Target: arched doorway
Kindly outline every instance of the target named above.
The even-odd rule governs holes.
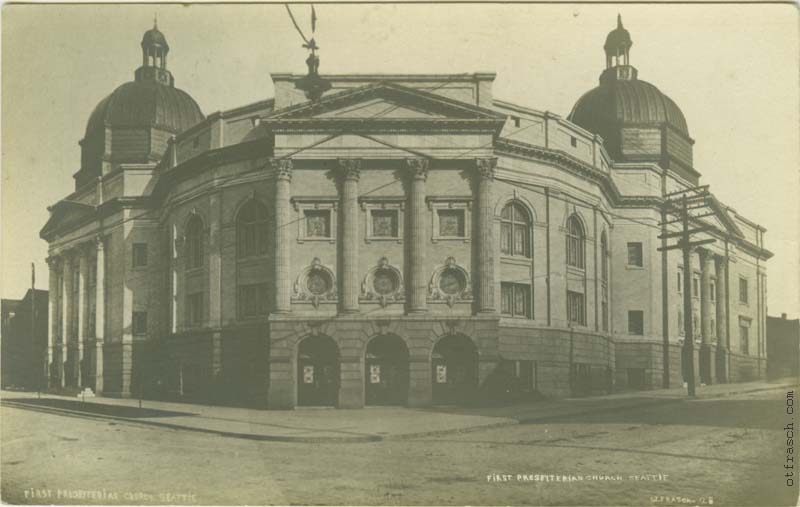
[[[409,370],[408,350],[402,339],[395,335],[381,335],[371,340],[367,346],[365,358],[365,392],[367,405],[404,405],[407,401]]]
[[[300,342],[298,349],[297,367],[298,405],[303,406],[335,406],[337,402],[339,386],[339,367],[338,348],[336,344],[330,337],[315,336],[307,338]]]
[[[478,355],[474,343],[468,338],[462,335],[452,335],[441,339],[434,347],[431,364],[432,369],[433,397],[433,402],[441,404],[463,404],[472,401],[476,394],[478,382]]]

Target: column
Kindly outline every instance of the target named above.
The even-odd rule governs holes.
[[[170,288],[169,331],[173,335],[177,333],[178,313],[178,294],[179,272],[179,260],[178,253],[182,245],[182,239],[178,232],[178,225],[173,223],[170,247],[170,258],[169,262],[170,276]]]
[[[86,292],[86,286],[88,275],[88,252],[82,247],[78,252],[78,265],[79,263],[77,305],[78,311],[77,334],[77,357],[73,369],[77,387],[83,387],[83,374],[84,346],[86,338],[86,327],[88,319],[88,302]]]
[[[495,313],[494,300],[494,252],[496,247],[493,236],[492,184],[494,180],[497,158],[481,158],[476,160],[478,175],[478,230],[479,234],[478,241],[478,256],[477,260],[478,274],[478,308],[481,313]]]
[[[95,394],[100,395],[103,391],[104,387],[103,382],[103,362],[104,358],[103,351],[105,324],[105,267],[104,240],[102,236],[95,237],[96,261],[96,275],[95,326],[94,332],[95,338],[95,363],[94,367],[95,383]]]
[[[291,253],[290,244],[291,211],[290,207],[291,187],[293,164],[291,159],[280,159],[271,161],[275,175],[275,197],[274,201],[275,225],[275,301],[274,312],[279,313],[285,313],[291,310],[290,257]]]
[[[45,381],[43,388],[50,387],[55,372],[53,359],[54,353],[54,348],[58,338],[59,321],[58,320],[58,294],[59,290],[58,281],[59,274],[58,269],[58,258],[54,257],[48,257],[47,262],[49,269],[49,290],[48,313],[48,323],[49,321],[47,352],[44,368]]]
[[[721,257],[717,256],[715,265],[716,275],[716,323],[717,345],[716,371],[718,382],[727,382],[727,353],[729,349],[729,345],[727,331],[727,308],[728,304],[726,291],[727,281],[727,257]]]
[[[358,184],[361,166],[361,159],[339,159],[339,170],[341,178],[341,205],[342,223],[340,236],[341,270],[341,312],[346,313],[353,313],[358,312],[359,283],[358,268]]]
[[[67,359],[68,355],[67,346],[71,332],[71,318],[72,304],[71,291],[73,280],[73,271],[71,253],[65,252],[62,266],[63,280],[61,290],[61,302],[62,306],[61,311],[62,324],[61,341],[61,351],[60,366],[59,370],[61,387],[66,387]]]
[[[711,273],[713,269],[714,257],[710,251],[706,250],[699,250],[701,270],[700,290],[701,343],[700,358],[700,376],[701,382],[708,385],[712,383],[712,367],[710,350],[711,350],[711,290]]]
[[[429,165],[429,160],[424,158],[411,158],[406,160],[407,168],[411,178],[409,206],[410,253],[409,264],[410,273],[409,312],[418,313],[427,311],[426,249],[428,238],[426,234],[427,210],[425,201],[426,197],[426,182]]]
[[[208,259],[209,269],[208,274],[209,324],[212,330],[211,335],[211,373],[214,392],[213,397],[219,396],[221,387],[222,365],[221,305],[222,278],[221,227],[222,197],[220,192],[214,192],[209,197],[209,240]]]

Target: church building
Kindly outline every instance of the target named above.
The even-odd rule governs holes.
[[[664,213],[665,196],[701,185],[701,167],[693,166],[694,141],[681,108],[630,64],[632,41],[620,18],[603,45],[607,61],[596,87],[581,96],[566,117],[494,97],[495,74],[318,74],[319,59],[312,49],[308,74],[273,73],[274,97],[207,115],[188,93],[178,88],[166,62],[170,45],[156,26],[143,35],[141,64],[133,78],[102,99],[88,118],[74,190],[50,207],[50,218],[39,234],[49,245],[49,383],[55,387],[90,388],[104,395],[170,397],[280,409],[314,405],[354,408],[375,404],[422,406],[479,402],[514,395],[574,396],[681,385],[689,359],[681,354],[686,339],[696,344],[692,361],[700,383],[732,382],[765,376],[766,268],[765,228],[743,217],[710,191],[693,223],[710,242],[694,250],[687,266],[679,250],[661,250],[681,226]],[[684,291],[691,291],[692,313],[684,312]],[[685,318],[693,321],[694,336],[683,335]]]

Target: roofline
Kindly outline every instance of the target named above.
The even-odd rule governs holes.
[[[485,72],[464,73],[444,74],[403,74],[381,73],[357,74],[323,74],[319,76],[324,79],[349,82],[355,82],[368,80],[381,81],[387,80],[396,81],[410,81],[451,79],[457,77],[466,80],[482,80],[493,81],[496,77],[496,72],[490,72]],[[282,72],[277,72],[269,74],[273,81],[294,81],[308,76],[305,74],[298,74]]]

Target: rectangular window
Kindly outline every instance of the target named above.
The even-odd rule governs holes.
[[[642,242],[627,242],[628,262],[628,266],[641,267],[643,266],[643,257]]]
[[[147,312],[143,311],[134,311],[132,317],[132,335],[143,335],[147,333]]]
[[[585,310],[584,295],[576,292],[568,291],[567,294],[567,313],[569,322],[585,325]]]
[[[739,278],[739,301],[742,303],[749,303],[748,284],[748,280],[744,278]]]
[[[715,301],[716,297],[716,284],[714,280],[710,280],[710,299],[711,301]]]
[[[571,138],[571,146],[573,147],[577,147],[577,138],[573,136]]]
[[[372,224],[372,236],[377,237],[397,238],[399,236],[398,219],[398,211],[394,210],[371,210]]]
[[[501,312],[505,315],[517,317],[531,318],[531,290],[530,285],[501,282]]]
[[[608,303],[604,300],[601,305],[602,309],[602,330],[607,332],[609,329]]]
[[[644,333],[643,311],[639,310],[632,310],[628,312],[628,334],[635,335],[643,335]]]
[[[692,319],[692,332],[694,337],[696,337],[700,336],[701,332],[699,325],[699,319],[697,314],[693,314]]]
[[[749,354],[749,332],[750,322],[746,319],[740,319],[739,327],[740,329],[740,349],[743,354]]]
[[[306,238],[331,238],[330,210],[305,210],[304,212],[306,224]]]
[[[187,295],[186,314],[186,319],[187,325],[197,325],[201,323],[203,318],[203,293],[195,293]]]
[[[678,293],[682,293],[683,287],[683,274],[682,270],[679,270],[677,274],[677,291]]]
[[[681,337],[685,335],[685,331],[684,329],[685,325],[682,311],[678,311],[678,323],[677,325],[678,329],[678,333]]]
[[[132,248],[132,263],[133,267],[143,267],[147,265],[148,261],[148,251],[146,243],[133,243]]]
[[[698,275],[694,275],[693,279],[692,280],[692,297],[697,298],[699,297],[699,280]]]
[[[238,308],[240,317],[252,317],[262,315],[266,315],[268,312],[267,302],[268,288],[266,283],[243,285],[239,287],[239,295]]]
[[[464,210],[457,209],[443,209],[438,210],[439,228],[439,236],[444,237],[465,237],[465,229]]]

